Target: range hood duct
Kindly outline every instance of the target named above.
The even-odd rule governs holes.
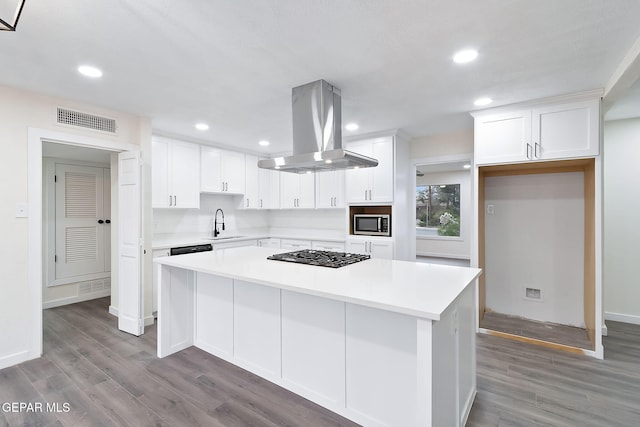
[[[291,156],[259,160],[257,167],[287,172],[299,173],[354,168],[374,167],[378,165],[378,160],[342,149],[341,118],[341,94],[339,89],[322,80],[318,80],[292,89],[293,117],[293,152]]]

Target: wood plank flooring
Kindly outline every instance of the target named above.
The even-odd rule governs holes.
[[[355,424],[271,383],[195,348],[191,348],[163,359],[155,357],[156,329],[150,326],[140,339],[118,331],[115,318],[108,314],[108,297],[44,311],[44,357],[0,371],[0,404],[7,402],[59,403],[60,412],[11,413],[0,410],[0,426],[322,426],[351,426]],[[477,338],[478,392],[467,426],[640,426],[640,326],[607,322],[609,335],[605,340],[606,360],[602,361],[481,334]],[[61,405],[66,402],[71,405],[67,413]]]
[[[586,329],[548,322],[537,321],[495,312],[486,312],[483,317],[480,323],[480,327],[487,329],[541,340],[580,348],[593,350],[593,346],[588,336]]]

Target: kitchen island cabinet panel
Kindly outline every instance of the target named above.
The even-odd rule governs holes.
[[[292,388],[310,393],[325,404],[343,405],[345,400],[345,341],[344,337],[345,323],[345,303],[293,292],[282,291],[282,378]]]
[[[254,372],[259,372],[263,375],[280,377],[281,371],[281,356],[280,294],[279,290],[247,282],[235,280],[234,285],[234,319],[233,323],[234,347],[234,357],[251,367]]]
[[[346,399],[348,407],[354,411],[363,415],[366,425],[408,426],[415,424],[416,402],[415,391],[417,387],[417,322],[412,317],[347,303],[346,312]]]
[[[213,352],[231,357],[233,353],[233,328],[228,327],[234,323],[234,295],[233,280],[223,277],[197,273],[196,288],[196,314],[195,344],[209,352]]]
[[[378,259],[371,259],[338,269],[279,262],[265,259],[273,252],[270,248],[246,247],[220,253],[206,252],[155,259],[161,271],[160,298],[180,295],[175,304],[162,298],[158,330],[158,356],[163,357],[195,343],[200,348],[300,395],[356,422],[368,426],[461,426],[465,423],[475,396],[475,340],[476,317],[474,308],[476,280],[481,271],[474,269]],[[173,323],[195,325],[196,336],[212,341],[226,334],[201,332],[210,327],[217,315],[199,314],[193,311],[220,311],[228,313],[230,309],[219,310],[229,302],[229,282],[233,285],[233,322],[223,321],[220,325],[233,331],[233,355],[202,344],[203,339],[173,335]],[[224,287],[220,290],[201,292],[201,286]],[[184,306],[184,300],[196,300],[195,309]],[[175,282],[172,276],[183,277],[185,271],[192,275]],[[215,304],[209,298],[219,298]]]

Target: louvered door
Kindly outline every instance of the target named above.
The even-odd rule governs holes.
[[[56,254],[55,271],[56,279],[60,279],[96,273],[105,272],[105,238],[107,234],[108,227],[97,221],[102,220],[104,199],[103,191],[103,168],[95,167],[60,164],[56,164]]]

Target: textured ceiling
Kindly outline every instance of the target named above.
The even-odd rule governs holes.
[[[323,78],[342,89],[343,123],[354,121],[360,124],[359,134],[399,127],[416,137],[472,127],[470,115],[475,97],[488,96],[494,99],[493,106],[603,87],[639,35],[640,0],[552,0],[530,1],[486,0],[368,0],[187,0],[95,0],[89,1],[53,0],[27,0],[17,33],[0,32],[0,83],[63,97],[152,118],[154,131],[256,151],[281,152],[291,149],[291,87]],[[477,61],[460,67],[451,61],[454,51],[472,46],[481,52]],[[104,69],[101,80],[89,80],[79,75],[75,69],[86,62]],[[196,122],[207,122],[211,128],[204,133],[193,129]],[[257,146],[258,139],[269,139],[273,144],[265,150]]]

